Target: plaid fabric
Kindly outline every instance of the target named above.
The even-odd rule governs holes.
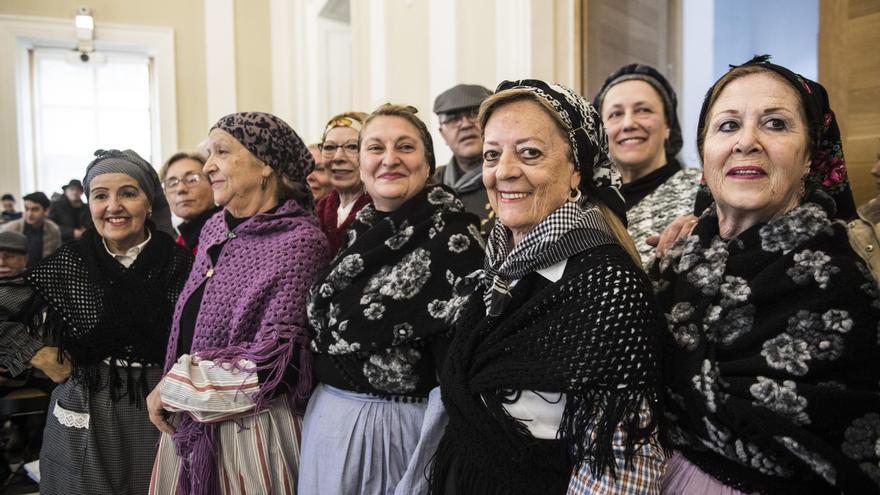
[[[630,466],[626,469],[624,461],[624,449],[626,433],[619,427],[614,436],[613,447],[616,463],[616,480],[606,473],[600,477],[595,476],[587,462],[578,467],[570,479],[567,495],[601,495],[605,494],[626,495],[648,495],[659,494],[666,461],[666,454],[655,442],[642,444],[636,451]],[[640,420],[643,424],[647,424],[649,420],[649,414],[647,410],[643,410],[640,414]]]
[[[599,211],[596,207],[583,207],[577,203],[566,202],[542,221],[515,246],[511,248],[510,237],[510,229],[498,222],[490,233],[486,249],[486,262],[483,282],[486,289],[484,299],[491,315],[499,315],[509,298],[510,282],[521,278],[534,271],[551,266],[561,261],[595,246],[616,243]]]

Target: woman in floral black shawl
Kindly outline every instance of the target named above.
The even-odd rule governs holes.
[[[880,442],[880,417],[878,323],[880,316],[877,284],[849,246],[845,226],[839,219],[849,219],[854,212],[837,125],[823,86],[770,63],[765,55],[728,71],[709,91],[701,111],[698,142],[711,204],[700,217],[690,236],[676,244],[655,270],[657,292],[669,323],[666,378],[668,382],[670,436],[677,452],[666,467],[664,493],[735,493],[739,491],[769,493],[875,493],[880,487]]]

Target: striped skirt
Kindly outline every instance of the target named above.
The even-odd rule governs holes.
[[[225,495],[244,494],[295,494],[298,474],[302,418],[292,412],[286,394],[272,400],[269,408],[256,415],[240,417],[220,423],[216,449],[216,463],[221,493]],[[176,494],[181,461],[171,436],[163,433],[151,475],[149,494],[154,495]]]

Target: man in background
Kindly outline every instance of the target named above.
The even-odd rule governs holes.
[[[60,227],[47,217],[50,204],[49,198],[43,192],[34,192],[23,197],[25,208],[23,218],[9,222],[2,226],[2,231],[16,232],[25,236],[26,240],[26,249],[28,258],[26,267],[30,268],[56,251],[62,244]]]
[[[15,198],[12,194],[6,193],[0,199],[0,203],[2,203],[2,211],[0,211],[0,225],[13,220],[16,220],[22,217],[22,213],[18,211]]]
[[[435,100],[433,109],[440,122],[439,132],[454,155],[447,165],[438,167],[434,176],[435,180],[453,189],[465,205],[466,210],[477,215],[481,220],[481,229],[485,235],[491,226],[492,212],[482,180],[482,141],[477,119],[480,104],[493,93],[486,88],[478,85],[468,85],[460,84],[440,94]]]
[[[0,233],[0,278],[7,278],[16,277],[24,271],[27,265],[27,239],[21,234],[14,232],[5,231]]]
[[[62,187],[64,195],[51,203],[49,219],[56,223],[61,230],[62,242],[66,242],[75,239],[79,239],[84,231],[91,226],[91,218],[88,206],[82,201],[83,187],[79,180],[73,179],[66,185]]]
[[[205,161],[204,157],[197,153],[179,152],[170,157],[159,171],[166,199],[172,212],[184,221],[177,226],[179,234],[177,242],[196,253],[200,234],[204,225],[220,208],[215,206],[211,184],[202,171]]]

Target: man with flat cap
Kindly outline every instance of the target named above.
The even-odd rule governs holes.
[[[440,122],[439,132],[454,155],[447,165],[438,167],[434,176],[435,180],[453,189],[464,203],[466,210],[477,215],[481,220],[481,230],[485,235],[491,227],[493,215],[482,179],[482,141],[477,119],[480,104],[493,93],[488,89],[478,85],[459,84],[436,97],[433,110]]]
[[[64,194],[51,204],[49,218],[57,224],[61,230],[63,243],[80,237],[85,230],[91,226],[91,219],[88,205],[82,201],[83,186],[80,180],[74,179],[62,187]]]
[[[15,277],[21,274],[25,270],[28,258],[27,249],[27,238],[23,235],[16,232],[8,231],[0,232],[0,278],[6,278]]]

